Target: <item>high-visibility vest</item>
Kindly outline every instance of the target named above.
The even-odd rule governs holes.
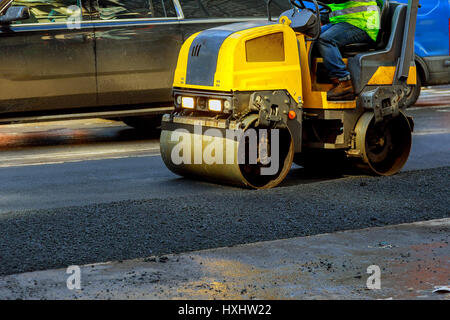
[[[380,26],[380,9],[377,4],[377,0],[351,0],[344,3],[338,4],[328,4],[332,10],[329,16],[332,24],[343,22],[346,22],[355,26],[367,32],[370,37],[375,41],[376,41]]]

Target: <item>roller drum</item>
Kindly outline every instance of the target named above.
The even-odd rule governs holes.
[[[196,133],[191,130],[176,130],[176,128],[166,129],[163,124],[160,141],[160,148],[163,161],[170,170],[178,175],[191,178],[255,189],[263,189],[275,187],[283,180],[291,168],[294,152],[293,142],[289,132],[286,128],[279,131],[279,164],[275,174],[268,175],[262,174],[264,168],[269,170],[270,165],[261,165],[259,148],[257,164],[249,164],[247,153],[242,150],[248,151],[249,139],[228,139],[225,134],[212,136]],[[266,145],[271,146],[270,134]],[[258,137],[258,149],[261,141]]]

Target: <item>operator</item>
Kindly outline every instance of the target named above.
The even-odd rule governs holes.
[[[322,17],[322,23],[327,23],[322,28],[322,33],[317,43],[318,49],[324,60],[324,64],[327,69],[334,88],[327,93],[327,99],[331,101],[350,100],[354,100],[354,90],[350,74],[346,67],[341,54],[340,48],[347,45],[357,43],[363,43],[370,44],[375,42],[377,38],[380,26],[380,10],[376,1],[383,5],[382,0],[320,0],[329,6],[332,11],[328,17]]]

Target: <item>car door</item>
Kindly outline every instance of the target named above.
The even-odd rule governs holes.
[[[183,36],[184,39],[197,32],[205,29],[221,25],[246,21],[267,19],[267,7],[266,0],[212,0],[178,0],[183,12],[183,20],[181,21]],[[271,7],[271,11],[274,21],[283,12],[291,8],[289,0],[273,0]]]
[[[176,65],[178,53],[182,43],[179,21],[173,0],[95,0],[98,16],[94,21],[97,55],[97,70],[98,100],[100,105],[136,105],[171,101],[171,90],[174,70]]]
[[[449,27],[449,9],[448,9],[450,1],[448,0],[429,0],[425,1],[421,1],[421,6],[418,11],[416,31],[415,47],[416,53],[423,57],[424,56],[428,56],[447,55],[449,51],[448,35]],[[406,0],[402,0],[401,2],[408,3]]]
[[[92,106],[96,104],[96,92],[94,38],[93,28],[89,20],[89,3],[73,0],[15,0],[13,6],[27,6],[30,10],[30,18],[23,21],[17,21],[0,29],[0,40],[2,44],[0,52],[0,113],[5,114],[21,112],[36,112],[47,110]]]
[[[421,7],[418,12],[415,42],[415,53],[421,57],[425,62],[429,72],[429,77],[426,85],[442,84],[446,84],[450,83],[450,61],[449,50],[450,10],[450,0],[429,0],[427,1],[421,1]],[[408,2],[405,0],[402,2]]]

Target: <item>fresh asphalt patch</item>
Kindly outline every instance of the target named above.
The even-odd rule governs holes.
[[[0,271],[1,275],[117,260],[138,258],[264,241],[297,237],[348,230],[450,217],[450,166],[441,168],[404,172],[392,177],[372,177],[364,176],[327,179],[305,183],[294,170],[290,172],[289,182],[278,188],[258,191],[231,188],[199,196],[177,196],[161,199],[134,200],[74,207],[1,213],[0,218]]]

